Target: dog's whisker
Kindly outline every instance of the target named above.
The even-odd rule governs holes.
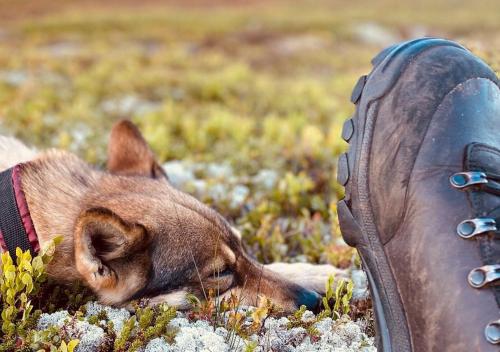
[[[192,260],[194,265],[195,265],[195,269],[202,289],[205,300],[208,300],[208,298],[205,290],[204,287],[200,273],[198,269],[198,267],[195,259],[191,249],[189,249]]]

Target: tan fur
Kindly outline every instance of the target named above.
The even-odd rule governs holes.
[[[181,289],[167,294],[159,295],[151,299],[148,303],[151,307],[152,306],[162,303],[166,303],[171,306],[174,306],[180,309],[187,309],[190,305],[188,299],[187,300],[188,291],[184,290],[185,289]]]
[[[27,162],[22,170],[22,183],[34,225],[42,245],[55,236],[62,235],[64,239],[48,269],[49,275],[62,282],[81,280],[94,290],[102,302],[117,305],[126,305],[133,298],[148,297],[154,302],[176,302],[181,306],[186,303],[185,294],[192,293],[202,297],[210,288],[226,294],[232,291],[241,293],[245,304],[255,304],[259,295],[267,296],[287,310],[296,309],[301,280],[313,289],[322,288],[330,270],[323,270],[320,275],[292,275],[298,271],[314,272],[313,267],[289,269],[286,274],[292,281],[250,259],[241,246],[240,239],[221,216],[192,197],[172,187],[137,128],[128,121],[121,121],[113,129],[109,146],[108,167],[110,172],[96,170],[72,154],[61,151],[50,151],[38,154],[25,147],[21,147],[19,142],[9,138],[0,137],[0,167],[7,168],[19,162]],[[287,265],[273,268],[282,273]]]
[[[31,160],[35,158],[37,153],[36,151],[27,147],[23,143],[16,139],[11,137],[0,136],[0,171],[5,170],[19,163],[24,162]]]

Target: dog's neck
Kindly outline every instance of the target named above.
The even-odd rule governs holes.
[[[27,163],[23,166],[21,182],[34,226],[36,230],[41,247],[50,240],[57,236],[63,236],[63,241],[56,249],[56,253],[48,269],[49,275],[54,276],[61,280],[72,281],[80,277],[75,267],[73,239],[73,234],[75,222],[80,212],[85,194],[94,186],[100,177],[101,173],[95,170],[72,154],[58,151],[50,151]]]

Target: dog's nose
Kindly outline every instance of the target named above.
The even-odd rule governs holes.
[[[320,295],[314,291],[312,291],[305,289],[303,289],[298,293],[296,302],[299,307],[303,305],[305,305],[307,309],[312,311],[316,313],[320,310],[321,306],[322,299],[321,295]]]

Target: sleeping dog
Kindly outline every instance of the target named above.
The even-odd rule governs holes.
[[[46,242],[58,234],[63,236],[62,243],[57,247],[53,261],[47,267],[48,274],[54,279],[61,282],[80,280],[92,289],[103,303],[125,307],[132,299],[147,298],[150,304],[165,302],[180,308],[187,307],[186,295],[191,293],[202,298],[205,291],[212,289],[223,295],[234,293],[240,296],[244,304],[254,304],[259,295],[266,296],[286,311],[293,311],[303,304],[310,309],[317,308],[327,275],[340,273],[334,267],[303,264],[276,264],[266,267],[256,262],[244,251],[238,234],[221,215],[189,195],[174,188],[139,131],[130,121],[122,120],[114,125],[109,139],[107,171],[97,170],[74,155],[65,151],[53,150],[37,153],[14,138],[0,137],[0,245],[14,256],[16,246],[35,252]]]

